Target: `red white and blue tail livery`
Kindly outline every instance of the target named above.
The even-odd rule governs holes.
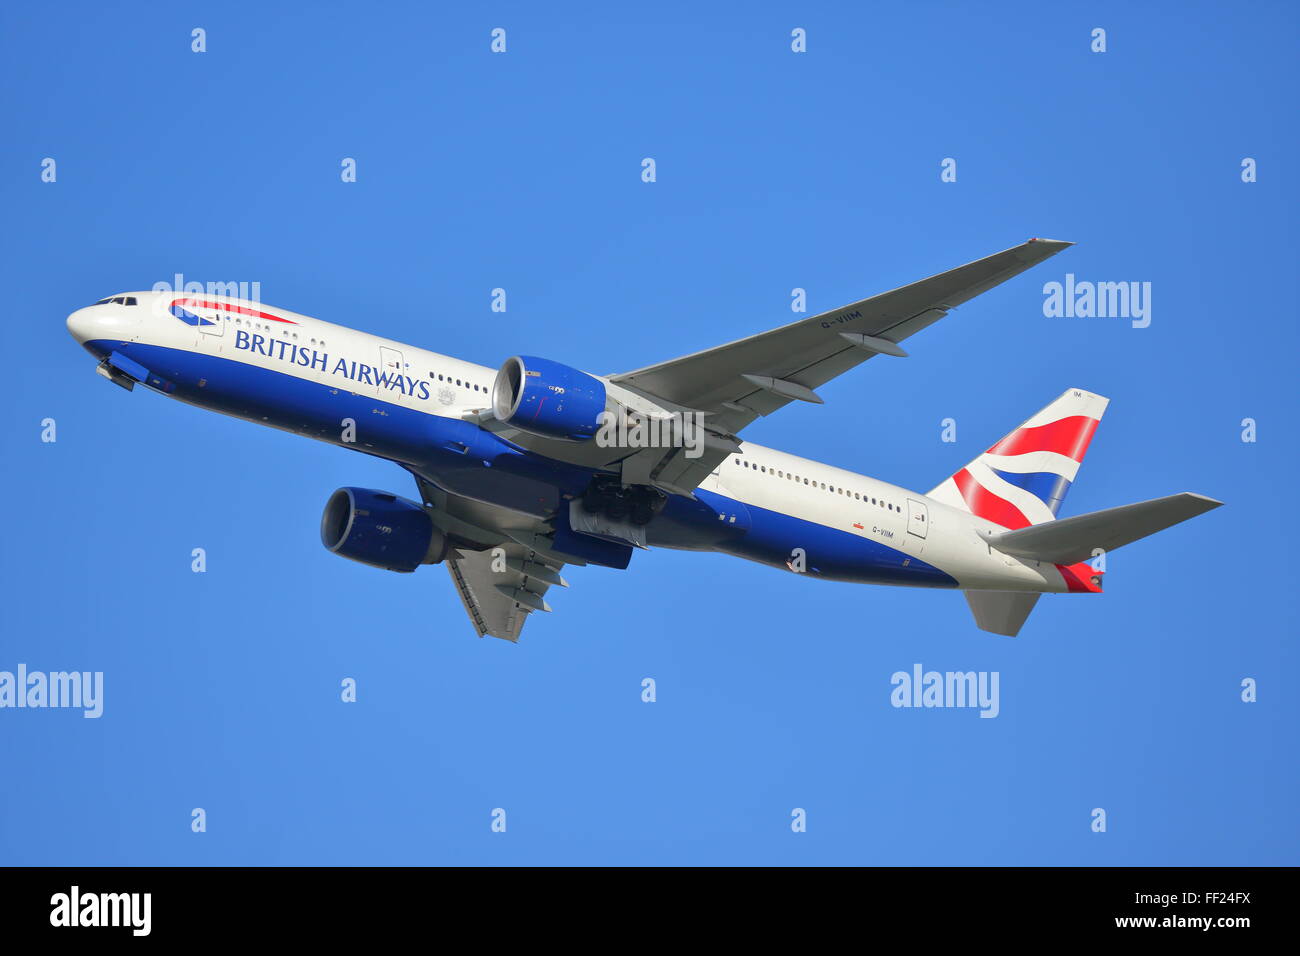
[[[384,570],[406,572],[444,562],[476,633],[515,641],[532,611],[548,611],[547,590],[565,586],[564,565],[626,569],[637,550],[655,547],[721,552],[809,578],[962,590],[980,629],[1016,635],[1042,593],[1096,593],[1102,589],[1099,556],[1220,505],[1190,492],[1067,518],[1059,514],[1109,402],[1101,396],[1072,387],[927,494],[743,440],[739,433],[793,401],[822,404],[816,388],[873,358],[906,359],[903,342],[989,289],[1065,249],[1070,243],[1035,239],[929,278],[756,335],[628,372],[598,376],[544,357],[508,356],[497,370],[267,305],[212,293],[120,293],[69,315],[70,334],[97,360],[99,374],[129,391],[139,386],[182,402],[391,460],[415,479],[415,500],[378,490],[347,486],[329,495],[321,521],[321,541],[332,553]]]
[[[1108,403],[1108,399],[1079,389],[1070,389],[929,493],[930,497],[1012,530],[1054,519],[1073,482]]]

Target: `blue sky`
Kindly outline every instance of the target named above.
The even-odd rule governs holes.
[[[1286,479],[1296,471],[1294,365],[1296,9],[1292,4],[817,4],[492,6],[46,3],[0,11],[0,66],[7,124],[0,169],[8,322],[0,669],[104,671],[105,713],[0,710],[0,862],[16,864],[1297,864],[1295,516]],[[442,567],[401,577],[338,560],[318,544],[319,510],[341,484],[413,491],[405,473],[382,462],[108,385],[65,332],[64,316],[99,297],[172,279],[260,282],[265,302],[490,365],[524,352],[602,373],[627,370],[790,322],[790,289],[807,288],[810,312],[832,308],[1036,237],[1072,239],[1078,246],[971,303],[909,342],[910,359],[874,361],[824,388],[826,406],[787,408],[744,437],[925,491],[1071,385],[1113,399],[1063,515],[1190,489],[1228,505],[1110,557],[1106,596],[1047,596],[1015,640],[977,632],[960,594],[822,584],[712,554],[638,553],[629,572],[578,568],[517,645],[474,638]],[[919,662],[929,669],[999,671],[1001,714],[891,708],[889,675]],[[1069,272],[1084,280],[1152,282],[1152,323],[1044,317],[1042,285]],[[492,28],[507,29],[507,53],[488,52]],[[358,681],[358,703],[339,702],[342,678]],[[358,182],[340,182],[341,158],[357,159]],[[508,290],[508,313],[489,311],[494,287]],[[1089,52],[1092,28],[1107,29],[1107,52]],[[1107,809],[1108,832],[1090,832],[1092,808]],[[207,549],[207,573],[190,572],[192,548]],[[1259,681],[1258,703],[1238,698],[1245,677]],[[192,28],[207,30],[207,53],[190,52]],[[640,182],[642,158],[657,160],[657,183]],[[1258,161],[1258,182],[1241,182],[1242,158]],[[207,811],[207,833],[190,832],[192,808]],[[790,52],[793,28],[807,30],[807,53]],[[807,833],[790,831],[794,807],[807,810]],[[957,159],[957,183],[939,181],[946,157]],[[43,158],[57,160],[57,183],[41,182]],[[642,678],[657,681],[657,702],[640,701]],[[946,417],[957,420],[958,442],[939,440]],[[1242,419],[1257,420],[1258,441],[1242,442]],[[507,832],[489,830],[496,807],[507,810]],[[44,418],[57,421],[57,442],[40,441]]]

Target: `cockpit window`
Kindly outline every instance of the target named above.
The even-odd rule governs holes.
[[[118,296],[102,299],[94,303],[95,305],[106,304],[116,304],[128,306],[133,306],[137,305],[137,298],[133,296]]]

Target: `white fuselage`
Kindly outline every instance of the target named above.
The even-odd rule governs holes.
[[[77,340],[97,355],[147,355],[149,369],[159,380],[142,382],[167,393],[157,382],[181,382],[174,395],[191,403],[338,443],[305,409],[297,391],[279,415],[265,406],[277,401],[260,376],[258,392],[243,403],[227,394],[221,401],[206,402],[207,378],[190,370],[200,358],[224,360],[322,387],[322,395],[361,400],[375,420],[390,417],[393,407],[457,422],[491,406],[494,369],[259,303],[197,293],[139,292],[122,294],[136,299],[136,305],[100,304],[74,312],[67,322]],[[888,583],[980,589],[1061,592],[1070,588],[1055,565],[1012,558],[990,548],[979,534],[1003,531],[1002,527],[932,498],[871,478],[746,441],[700,484],[699,490],[742,504],[756,514],[782,516],[801,523],[770,532],[774,541],[787,534],[791,550],[799,547],[800,528],[821,529],[850,537],[839,541],[851,549],[853,539],[902,557]],[[931,577],[908,578],[913,563],[939,569],[952,580],[940,585]],[[190,325],[171,311],[177,300],[187,300],[202,324]],[[776,565],[775,552],[758,554],[740,546],[719,549]],[[363,429],[354,448],[375,452]],[[581,447],[575,443],[570,464],[583,464]],[[405,462],[408,452],[389,452],[386,456]],[[565,447],[549,455],[564,462]],[[203,302],[220,304],[220,310],[204,308]],[[186,374],[197,378],[192,387],[184,382]],[[400,388],[393,385],[393,375],[401,376]]]

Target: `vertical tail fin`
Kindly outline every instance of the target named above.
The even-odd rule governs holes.
[[[929,497],[1013,530],[1053,520],[1071,485],[1109,400],[1079,389],[1069,389],[971,462],[928,493]]]

